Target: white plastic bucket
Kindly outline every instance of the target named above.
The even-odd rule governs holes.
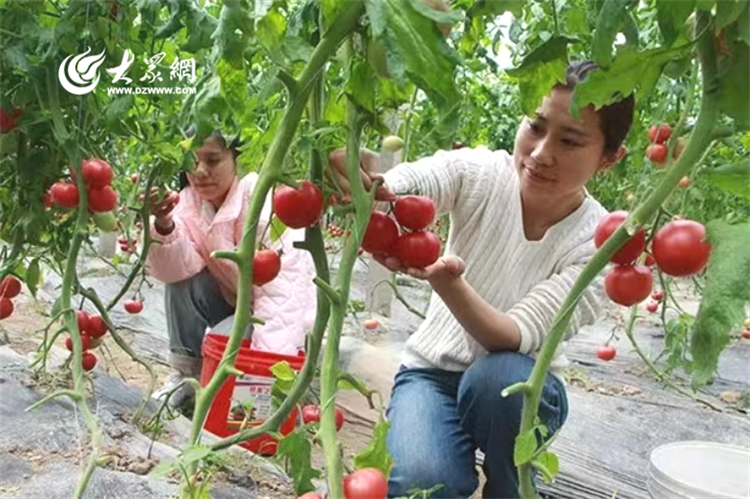
[[[750,449],[737,446],[713,442],[691,441],[683,441],[663,445],[653,450],[650,459],[647,488],[652,499],[750,499]]]
[[[100,230],[98,240],[98,253],[103,257],[107,258],[111,258],[115,255],[116,251],[116,247],[118,236],[118,232],[105,232]]]

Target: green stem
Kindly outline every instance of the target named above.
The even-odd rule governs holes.
[[[718,117],[718,87],[716,79],[717,72],[715,54],[711,39],[704,29],[709,20],[709,14],[700,11],[698,21],[698,32],[703,32],[698,43],[698,50],[703,79],[703,97],[694,130],[681,156],[646,200],[632,212],[626,223],[612,235],[598,251],[582,271],[554,319],[549,333],[540,351],[528,382],[531,386],[530,393],[525,394],[519,435],[532,430],[537,414],[542,391],[554,353],[563,339],[576,306],[583,293],[593,279],[597,277],[607,264],[612,255],[638,230],[653,216],[670,193],[676,188],[681,177],[688,173],[711,143],[712,139],[711,133]],[[533,484],[530,463],[519,466],[520,496],[525,499],[537,497]]]
[[[250,303],[250,297],[252,277],[252,264],[257,233],[257,224],[268,193],[282,169],[285,158],[303,113],[315,79],[322,70],[341,42],[355,26],[364,8],[363,2],[345,2],[337,20],[323,37],[311,56],[300,77],[296,95],[290,95],[286,110],[268,153],[261,168],[259,177],[252,196],[244,224],[243,236],[237,252],[239,256],[237,307],[232,330],[222,361],[223,366],[234,366],[241,342],[249,320],[249,310],[246,304]],[[207,413],[218,391],[228,376],[227,369],[220,367],[197,399],[188,447],[198,444]],[[188,476],[194,476],[198,462],[189,465]]]
[[[626,335],[630,341],[634,349],[638,355],[651,371],[656,375],[659,380],[669,387],[681,394],[718,412],[724,412],[719,408],[701,398],[692,394],[676,385],[670,380],[668,376],[661,372],[647,356],[643,352],[637,342],[633,334],[634,325],[637,318],[637,307],[632,307],[630,313],[628,324],[625,330]]]

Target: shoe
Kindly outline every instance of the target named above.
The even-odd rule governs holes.
[[[161,400],[171,392],[173,392],[169,398],[168,405],[171,409],[178,409],[187,405],[190,400],[194,397],[195,391],[192,385],[188,384],[184,384],[174,391],[186,376],[182,373],[178,371],[172,371],[169,377],[162,387],[153,393],[152,398],[157,400]]]

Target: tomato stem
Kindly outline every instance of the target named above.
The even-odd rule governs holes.
[[[688,173],[712,141],[711,132],[714,128],[719,112],[716,76],[717,72],[715,51],[709,35],[704,28],[709,24],[709,13],[698,12],[698,32],[702,32],[698,45],[698,51],[702,75],[703,94],[699,113],[692,133],[682,154],[653,191],[630,215],[627,221],[602,245],[582,271],[554,319],[551,328],[538,356],[528,382],[531,387],[530,393],[525,393],[519,436],[533,430],[538,411],[542,391],[552,359],[567,330],[576,306],[586,288],[596,278],[619,248],[654,215],[667,197],[677,186],[681,177]],[[530,462],[519,466],[519,491],[522,498],[527,499],[538,497],[534,489],[531,471],[533,466]]]
[[[363,2],[347,2],[342,7],[339,17],[317,45],[299,78],[299,82],[289,94],[287,107],[273,141],[261,167],[259,177],[253,192],[244,224],[243,235],[238,251],[238,280],[237,307],[232,330],[219,368],[197,398],[188,448],[198,444],[207,413],[218,391],[230,373],[226,366],[233,368],[245,330],[249,321],[249,305],[253,270],[253,261],[257,231],[257,224],[268,193],[281,171],[292,140],[301,119],[315,80],[339,45],[354,28],[364,8]],[[281,420],[281,411],[277,410],[264,424],[279,424]],[[193,461],[188,467],[186,475],[193,476],[196,472],[198,463]],[[289,410],[297,401],[288,396],[282,405]],[[189,489],[189,481],[183,480],[183,492]],[[299,390],[294,396],[301,397],[303,391]],[[311,361],[307,358],[303,371]]]

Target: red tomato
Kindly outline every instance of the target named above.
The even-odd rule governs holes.
[[[602,346],[597,351],[597,357],[604,361],[609,361],[615,358],[616,354],[616,349],[612,346]]]
[[[609,298],[614,302],[628,307],[641,302],[648,297],[652,289],[653,280],[650,269],[644,266],[617,265],[605,276],[605,290]]]
[[[100,188],[91,188],[88,190],[89,202],[89,208],[94,212],[105,212],[112,211],[116,206],[118,199],[116,191],[110,185],[106,185]]]
[[[274,280],[279,274],[281,267],[281,262],[279,254],[277,251],[267,249],[255,252],[253,263],[253,284],[257,286],[262,286]]]
[[[654,301],[649,301],[646,306],[646,310],[651,313],[653,313],[657,312],[659,306],[658,302]]]
[[[277,217],[288,227],[295,229],[305,228],[311,226],[318,221],[322,213],[323,207],[323,193],[321,189],[314,184],[306,180],[299,182],[301,189],[295,189],[286,185],[281,186],[275,190],[272,200],[272,208]]]
[[[82,362],[82,368],[86,371],[90,371],[96,366],[97,362],[97,357],[91,352],[87,351],[83,353]]]
[[[388,492],[388,488],[387,479],[380,470],[373,468],[364,468],[345,476],[343,480],[344,495],[346,499],[386,499]]]
[[[11,131],[17,127],[18,125],[15,119],[19,117],[23,114],[23,110],[19,108],[13,108],[9,115],[5,108],[0,108],[0,133],[6,133]]]
[[[50,192],[53,202],[59,206],[65,208],[73,208],[79,205],[79,197],[78,188],[73,184],[65,182],[57,182],[50,187]]]
[[[131,173],[130,179],[133,184],[135,184],[138,182],[139,178],[139,174],[137,173],[133,173],[132,175]]]
[[[746,329],[744,330],[743,330],[741,334],[744,339],[746,339],[750,340],[750,330]]]
[[[440,251],[441,247],[439,238],[433,233],[428,231],[418,231],[399,236],[397,247],[397,255],[404,267],[422,269],[436,262],[440,255]]]
[[[363,322],[364,327],[369,330],[374,330],[378,328],[379,324],[378,320],[376,319],[368,319]]]
[[[658,230],[653,240],[652,245],[653,254],[657,264],[662,271],[670,276],[681,277],[688,276],[699,272],[704,269],[708,262],[712,246],[709,242],[704,242],[705,228],[702,224],[689,220],[676,220],[668,223]]]
[[[142,302],[137,300],[126,300],[124,303],[124,307],[126,311],[132,314],[137,314],[142,311],[144,306]]]
[[[84,180],[89,187],[96,188],[100,188],[111,184],[113,177],[113,172],[111,166],[106,161],[96,158],[84,160],[82,166],[82,172]]]
[[[395,221],[385,213],[374,210],[371,214],[362,242],[362,248],[366,251],[372,254],[388,254],[392,252],[396,246],[399,238],[399,230]]]
[[[318,406],[313,404],[310,404],[303,407],[302,412],[302,417],[304,424],[308,424],[312,422],[320,422],[320,410]]]
[[[648,254],[645,259],[644,263],[647,267],[651,267],[655,264],[655,260],[651,254]]]
[[[12,301],[8,298],[0,298],[0,319],[4,319],[12,315],[14,308]]]
[[[89,350],[91,347],[91,339],[88,335],[82,334],[81,337],[82,350],[85,351]],[[72,352],[73,350],[73,343],[71,337],[67,337],[65,343],[67,349]]]
[[[645,249],[646,245],[646,233],[644,229],[641,229],[628,240],[612,257],[610,261],[614,263],[623,264],[629,264],[635,261],[642,253]],[[595,230],[594,239],[595,245],[598,250],[605,242],[624,222],[628,216],[628,211],[620,210],[609,214],[601,220]]]
[[[89,317],[88,313],[82,310],[76,310],[77,323],[79,332],[83,332],[88,331],[90,323],[89,322]]]
[[[670,138],[671,134],[671,128],[669,124],[662,124],[660,125],[652,125],[649,130],[649,138],[650,142],[658,144],[663,144]]]
[[[652,144],[647,147],[646,152],[646,156],[653,162],[657,164],[665,164],[668,150],[666,146],[662,144]]]
[[[464,147],[464,145],[462,142],[458,141],[454,141],[452,147],[455,150],[460,149]]]
[[[680,188],[686,188],[690,186],[691,182],[689,176],[683,176],[680,180],[678,184]]]
[[[434,219],[436,214],[435,206],[432,200],[424,196],[408,195],[399,198],[396,202],[394,208],[394,212],[396,219],[401,226],[413,231],[421,230],[428,226]]]
[[[663,290],[656,290],[651,294],[651,298],[656,301],[658,302],[662,300],[664,296],[664,294]]]
[[[97,338],[101,337],[107,333],[108,328],[101,316],[97,315],[91,315],[88,319],[88,328],[87,333],[93,338]]]
[[[11,298],[15,298],[20,293],[21,289],[21,283],[16,277],[12,276],[6,276],[0,283],[0,297]]]
[[[302,412],[302,416],[304,424],[307,424],[320,421],[321,414],[320,409],[317,405],[310,404],[303,407]],[[345,421],[345,417],[342,410],[335,407],[335,426],[337,431],[341,429]]]

